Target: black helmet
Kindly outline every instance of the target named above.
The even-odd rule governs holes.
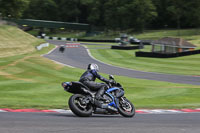
[[[99,71],[99,68],[97,64],[91,63],[93,64],[89,64],[88,66],[88,70],[94,70]]]

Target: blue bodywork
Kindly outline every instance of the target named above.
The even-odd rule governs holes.
[[[115,100],[115,98],[111,93],[111,92],[117,90],[121,90],[119,88],[115,87],[113,88],[109,88],[105,93],[109,95],[112,99],[112,102],[107,105],[112,106],[114,106],[112,107],[118,108],[118,107],[115,101],[119,99],[116,98]]]

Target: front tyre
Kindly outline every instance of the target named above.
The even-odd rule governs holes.
[[[118,100],[119,102],[118,107],[119,105],[118,110],[119,112],[122,116],[127,117],[133,117],[135,114],[135,108],[133,104],[128,100],[124,97],[120,97]]]
[[[80,94],[74,94],[76,95],[72,95],[69,100],[68,105],[69,103],[69,107],[75,115],[82,117],[88,117],[92,115],[92,113],[93,109],[91,104],[89,103],[84,103],[85,96]]]

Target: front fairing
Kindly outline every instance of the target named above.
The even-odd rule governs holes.
[[[112,87],[114,88],[110,88],[105,92],[110,93],[112,93],[114,90],[115,93],[114,94],[116,95],[114,96],[118,98],[123,96],[124,94],[124,89],[121,87]]]
[[[105,92],[112,98],[112,102],[111,102],[107,105],[112,106],[116,108],[119,107],[117,105],[118,101],[117,103],[118,98],[122,97],[124,94],[124,92],[121,88],[116,87],[110,88]]]

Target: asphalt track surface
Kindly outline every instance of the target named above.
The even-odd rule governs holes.
[[[0,112],[0,133],[200,133],[200,115],[193,113],[169,114],[137,114],[132,118],[125,118],[119,115],[108,116],[106,115],[93,115],[92,117],[84,118],[77,117],[71,113],[60,114],[58,113],[20,113]]]
[[[43,56],[45,57],[58,62],[74,67],[80,68],[82,69],[86,69],[88,64],[93,63],[97,63],[100,68],[100,72],[114,75],[118,75],[130,77],[135,78],[152,80],[163,81],[175,83],[187,84],[200,85],[200,77],[196,76],[186,76],[180,75],[164,74],[148,72],[139,71],[128,69],[118,67],[109,65],[99,61],[91,57],[88,53],[88,52],[87,48],[81,45],[77,48],[66,48],[64,52],[64,53],[59,52],[59,47],[56,48],[56,49],[45,55]],[[66,41],[58,41],[51,40],[47,41],[58,46],[63,45],[61,44],[66,44]]]

